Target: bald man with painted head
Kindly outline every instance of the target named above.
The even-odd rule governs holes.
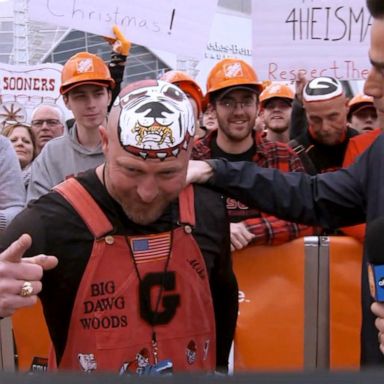
[[[304,153],[306,157],[303,162],[307,172],[311,174],[322,173],[339,169],[342,165],[346,148],[351,137],[356,136],[359,132],[347,126],[348,101],[345,95],[342,85],[339,80],[331,77],[318,77],[308,82],[305,86],[303,92],[303,103],[308,123],[308,127],[306,131],[293,139],[289,144],[296,152],[303,154]]]
[[[110,371],[123,374],[159,374],[173,372],[212,372],[217,369],[226,370],[237,317],[237,284],[231,267],[229,229],[224,202],[220,194],[201,186],[186,186],[186,172],[194,137],[194,117],[192,107],[186,95],[176,86],[162,81],[149,80],[130,84],[117,96],[110,113],[107,126],[99,128],[105,163],[55,187],[53,191],[30,204],[14,221],[0,241],[0,260],[4,281],[0,288],[0,295],[7,295],[7,300],[0,301],[0,316],[10,316],[17,308],[30,305],[40,296],[56,355],[54,363],[62,370],[89,372]],[[138,368],[138,355],[145,356]],[[32,256],[28,264],[22,256]],[[54,256],[34,256],[47,253]]]

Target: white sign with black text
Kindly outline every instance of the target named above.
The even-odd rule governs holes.
[[[253,33],[253,64],[260,78],[275,81],[292,81],[296,79],[299,72],[303,72],[308,79],[320,76],[331,76],[341,80],[366,80],[369,68],[368,52],[371,21],[371,17],[365,5],[365,0],[271,0],[267,1],[253,0],[252,5]]]
[[[29,14],[31,19],[51,23],[100,35],[113,37],[112,26],[117,25],[128,39],[133,42],[150,48],[173,52],[179,55],[184,55],[194,57],[198,59],[202,58],[204,54],[204,49],[207,42],[212,21],[217,5],[217,0],[132,0],[128,1],[112,0],[106,1],[88,0],[29,0]]]

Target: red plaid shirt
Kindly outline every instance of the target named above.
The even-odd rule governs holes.
[[[235,218],[242,218],[242,221],[250,232],[255,235],[252,244],[265,245],[276,245],[284,243],[299,237],[315,234],[315,228],[279,219],[274,216],[261,212],[256,209],[250,209],[243,204],[233,199],[227,198],[227,204],[228,212],[231,222],[240,222]],[[258,166],[268,168],[276,168],[285,171],[303,172],[304,169],[298,156],[286,145],[282,143],[271,142],[261,136],[261,132],[256,132],[255,137],[256,150],[252,159]],[[217,132],[213,131],[201,139],[197,140],[192,151],[192,158],[196,160],[211,159],[211,142],[217,136]]]

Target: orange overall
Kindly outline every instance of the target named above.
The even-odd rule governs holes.
[[[124,374],[154,374],[185,371],[213,371],[215,367],[216,348],[214,311],[205,261],[191,233],[195,222],[193,188],[189,187],[182,191],[179,200],[181,225],[171,231],[153,235],[125,236],[112,234],[112,225],[87,191],[74,179],[69,179],[56,188],[74,207],[95,237],[91,256],[83,275],[74,304],[65,350],[59,366],[60,369],[91,371],[112,371]]]

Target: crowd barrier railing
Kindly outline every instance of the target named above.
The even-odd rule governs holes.
[[[297,239],[279,246],[251,246],[233,253],[234,268],[239,284],[239,314],[234,345],[234,371],[317,369],[359,369],[360,347],[361,305],[360,299],[362,244],[352,238],[340,236],[320,237],[312,236]]]

